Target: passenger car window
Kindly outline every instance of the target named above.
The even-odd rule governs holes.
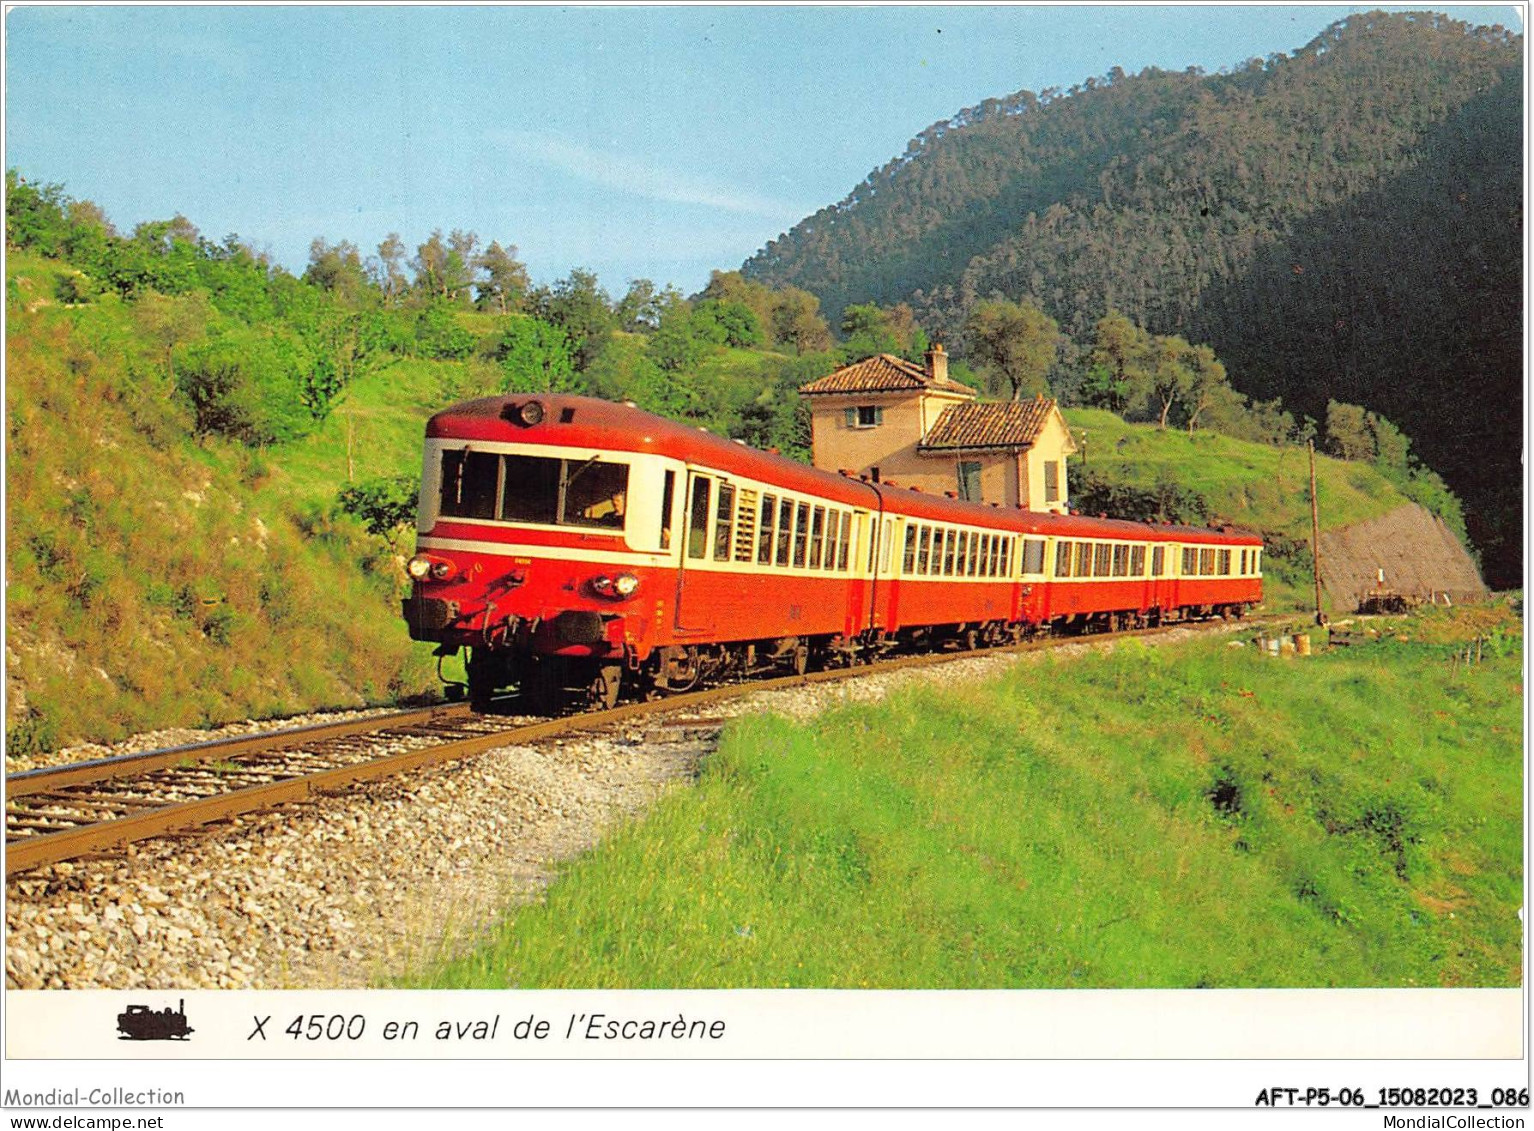
[[[758,564],[771,564],[774,533],[775,527],[774,523],[777,501],[776,495],[763,495],[758,540]]]

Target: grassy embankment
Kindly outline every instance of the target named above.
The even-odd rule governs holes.
[[[8,261],[7,389],[7,752],[20,755],[83,739],[114,739],[132,731],[382,701],[435,687],[428,650],[405,639],[395,602],[400,570],[390,554],[354,522],[331,512],[344,476],[322,462],[299,459],[307,442],[256,450],[222,439],[193,440],[187,408],[175,396],[164,347],[155,343],[134,308],[108,294],[79,307],[51,302],[62,265],[19,253]],[[357,455],[389,468],[418,462],[420,421],[439,394],[421,387],[440,379],[414,373],[414,382],[379,375],[355,401],[356,411],[399,421]],[[424,407],[390,403],[417,394]]]
[[[1516,986],[1521,966],[1521,629],[1519,611],[1504,605],[1387,624],[1378,642],[1303,658],[1268,659],[1223,639],[1155,649],[1131,642],[1109,654],[1022,664],[996,683],[914,692],[892,702],[835,710],[804,726],[767,714],[734,721],[694,788],[673,792],[651,813],[564,870],[541,904],[511,910],[491,944],[412,978],[433,987],[1055,987]],[[1485,635],[1481,663],[1468,667],[1450,657],[1474,633]]]

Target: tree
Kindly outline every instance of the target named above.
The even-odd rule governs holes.
[[[1093,345],[1088,355],[1088,370],[1082,393],[1087,402],[1121,413],[1130,407],[1142,403],[1149,391],[1150,336],[1120,311],[1111,309],[1097,322]]]
[[[739,271],[725,272],[714,270],[711,274],[709,283],[703,291],[693,297],[694,304],[713,300],[725,304],[735,303],[749,308],[755,315],[760,325],[765,328],[771,327],[776,298],[773,291],[762,283],[746,279]]]
[[[551,288],[538,288],[529,293],[526,305],[531,314],[564,330],[571,343],[573,361],[578,371],[584,371],[601,352],[615,323],[611,301],[593,272],[574,268],[567,278],[558,282]]]
[[[973,358],[1001,378],[1010,389],[1012,400],[1018,400],[1027,394],[1047,391],[1046,379],[1058,356],[1061,340],[1058,324],[1030,301],[1014,303],[1002,299],[977,303],[965,325]]]
[[[646,345],[646,355],[662,372],[674,374],[691,369],[706,354],[709,343],[701,339],[695,332],[692,315],[692,304],[677,296],[663,305],[657,326]]]
[[[765,345],[766,339],[759,320],[753,310],[743,303],[732,301],[727,302],[712,299],[699,302],[692,307],[691,330],[694,337],[719,345],[725,345],[737,348],[751,348]]]
[[[1332,455],[1345,460],[1370,460],[1375,454],[1374,440],[1368,425],[1365,410],[1360,406],[1330,400],[1328,404],[1325,424],[1327,449]]]
[[[514,245],[505,248],[493,240],[475,262],[484,275],[476,284],[478,304],[494,308],[503,315],[518,306],[529,287],[530,281],[526,267],[516,259],[517,249]]]
[[[303,276],[304,280],[329,292],[347,305],[356,305],[367,291],[367,279],[358,247],[347,240],[331,246],[323,237],[316,237],[311,244],[309,265]]]
[[[404,292],[407,282],[403,271],[405,248],[398,234],[391,231],[378,246],[377,250],[380,267],[379,285],[383,292],[385,303],[392,306],[397,303]]]
[[[1191,349],[1185,360],[1190,374],[1188,383],[1180,395],[1180,403],[1187,421],[1188,433],[1192,435],[1202,414],[1221,405],[1239,407],[1243,399],[1229,385],[1225,366],[1219,361],[1211,347],[1202,344]]]
[[[1177,335],[1159,336],[1152,338],[1149,353],[1149,388],[1158,410],[1158,428],[1164,431],[1172,407],[1185,397],[1192,386],[1193,372],[1189,363],[1192,348],[1186,340]]]
[[[514,318],[498,342],[495,355],[504,373],[502,389],[507,392],[570,392],[579,388],[568,338],[563,330],[539,319],[524,316]]]
[[[844,337],[843,353],[847,361],[853,362],[882,353],[899,354],[902,347],[891,323],[889,313],[873,303],[849,305],[844,311],[841,326]]]
[[[671,286],[659,290],[653,281],[647,278],[630,279],[628,290],[614,309],[619,329],[629,332],[651,332],[658,327],[662,312],[668,304],[681,299],[681,293]]]
[[[455,229],[448,236],[449,253],[447,262],[446,297],[455,301],[468,294],[475,281],[474,277],[479,263],[479,237],[475,232]]]
[[[796,287],[787,287],[775,293],[775,299],[770,316],[772,335],[776,343],[792,347],[797,355],[823,353],[831,348],[831,337],[828,324],[819,312],[819,299],[809,292]]]
[[[474,233],[455,229],[445,240],[440,229],[436,229],[427,240],[419,246],[412,265],[416,273],[415,287],[428,296],[455,302],[465,293],[471,284],[478,238]]]

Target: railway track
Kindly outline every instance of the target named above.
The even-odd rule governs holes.
[[[466,704],[453,704],[237,737],[20,772],[6,777],[6,876],[78,857],[114,851],[131,842],[176,834],[368,781],[510,745],[523,745],[570,733],[603,730],[647,716],[692,711],[701,706],[760,691],[838,681],[981,656],[1033,651],[1075,642],[1150,637],[1193,626],[1185,623],[1157,629],[1079,637],[1055,637],[1002,648],[900,657],[868,665],[728,684],[656,700],[551,719],[473,713]]]

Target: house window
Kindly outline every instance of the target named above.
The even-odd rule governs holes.
[[[845,413],[845,420],[847,428],[856,428],[863,429],[875,427],[883,423],[884,410],[882,406],[866,405],[846,408]]]
[[[960,499],[967,501],[981,502],[981,466],[980,462],[962,461],[958,463],[958,494]]]
[[[1060,498],[1059,467],[1059,461],[1045,461],[1043,466],[1044,470],[1044,480],[1045,502],[1050,503],[1058,502]]]

